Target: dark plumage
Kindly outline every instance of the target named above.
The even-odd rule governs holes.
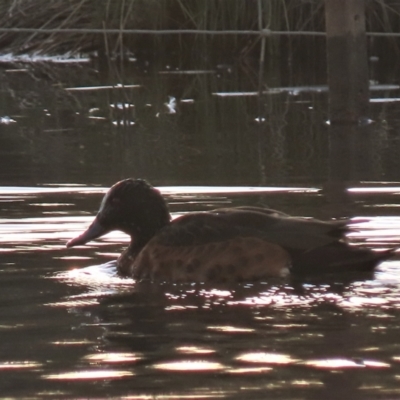
[[[222,208],[211,211],[186,214],[172,221],[165,201],[159,191],[143,180],[126,179],[115,184],[105,195],[96,218],[85,232],[67,243],[67,247],[84,244],[114,230],[123,231],[131,237],[131,243],[118,259],[118,268],[120,273],[138,280],[202,282],[211,281],[223,282],[260,280],[271,277],[284,277],[289,274],[370,271],[380,262],[390,257],[393,251],[376,252],[351,246],[346,241],[345,234],[348,229],[345,221],[333,221],[327,222],[314,219],[295,218],[281,212],[259,207]]]

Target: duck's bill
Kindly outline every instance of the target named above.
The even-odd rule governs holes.
[[[109,232],[109,230],[108,230],[101,225],[96,218],[86,231],[84,232],[80,235],[75,238],[74,238],[67,242],[66,247],[68,248],[80,245],[84,245],[90,241],[100,237]]]

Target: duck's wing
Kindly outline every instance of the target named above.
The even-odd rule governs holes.
[[[267,234],[257,225],[245,223],[240,223],[234,218],[230,218],[229,214],[209,213],[200,213],[191,213],[177,218],[159,232],[156,236],[158,242],[164,245],[175,246],[189,246],[221,242],[239,237],[257,237],[266,241]]]
[[[345,221],[333,221],[327,222],[315,219],[295,218],[281,213],[275,214],[273,210],[268,209],[243,207],[237,208],[215,210],[214,212],[237,226],[252,227],[262,231],[268,241],[275,243],[287,250],[292,257],[292,273],[314,273],[335,272],[362,271],[372,271],[377,264],[393,256],[394,249],[383,251],[375,251],[348,244],[345,235],[351,228],[351,222]]]
[[[236,208],[232,208],[218,209],[211,212],[222,219],[237,227],[252,229],[262,232],[265,238],[287,249],[292,250],[307,251],[324,246],[331,243],[341,241],[345,241],[345,235],[349,229],[346,221],[323,221],[316,219],[311,219],[291,217],[286,214],[274,210],[255,207],[240,207]]]
[[[214,213],[223,212],[242,211],[259,212],[263,214],[268,216],[281,217],[285,218],[286,217],[290,218],[292,217],[288,214],[278,210],[272,209],[266,207],[256,206],[240,206],[236,207],[227,207],[215,209],[210,212]]]

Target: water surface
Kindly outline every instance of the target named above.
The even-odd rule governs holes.
[[[358,126],[333,126],[329,125],[325,69],[319,60],[306,60],[310,65],[288,62],[287,73],[269,65],[260,84],[258,67],[231,60],[229,66],[208,58],[202,66],[190,64],[190,57],[179,63],[131,59],[103,64],[94,57],[71,63],[47,63],[48,60],[0,59],[0,299],[0,394],[6,398],[245,399],[375,399],[399,397],[400,361],[400,267],[399,256],[381,264],[373,275],[278,281],[230,286],[195,284],[182,285],[139,283],[117,276],[114,262],[129,239],[117,232],[81,247],[66,250],[65,242],[86,228],[95,214],[107,187],[125,177],[145,178],[162,189],[174,217],[188,212],[232,205],[266,205],[297,216],[352,219],[354,229],[348,237],[356,245],[379,250],[400,246],[399,90],[396,67],[378,59],[372,72],[371,110]]]
[[[87,226],[100,201],[104,188],[63,186],[59,187],[0,187],[1,209],[0,220],[1,242],[1,326],[2,342],[0,384],[3,396],[36,398],[51,397],[73,398],[82,397],[104,398],[119,397],[139,399],[156,398],[335,398],[376,398],[381,395],[398,396],[398,381],[400,374],[400,277],[400,263],[395,259],[383,263],[372,277],[312,282],[264,282],[231,286],[149,284],[118,277],[113,263],[127,239],[123,234],[114,233],[85,247],[65,250],[65,242]],[[161,187],[175,215],[195,209],[204,210],[224,204],[258,204],[273,199],[282,205],[308,195],[302,210],[306,212],[319,195],[319,188],[287,188]],[[390,247],[398,242],[400,218],[379,215],[383,190],[386,204],[393,202],[399,188],[358,188],[352,193],[369,213],[354,224],[359,228],[352,238],[355,243],[379,249]],[[297,215],[305,215],[298,208]]]

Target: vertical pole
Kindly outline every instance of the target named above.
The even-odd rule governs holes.
[[[263,87],[263,81],[264,69],[265,59],[266,37],[264,34],[261,38],[260,58],[259,65],[259,96],[261,96]],[[257,4],[258,14],[258,28],[260,32],[261,33],[263,29],[263,17],[262,0],[258,0]]]
[[[330,110],[330,117],[331,123],[357,123],[361,117],[367,117],[369,104],[368,67],[365,27],[365,0],[325,0],[326,29],[327,37],[327,53],[328,75]]]

